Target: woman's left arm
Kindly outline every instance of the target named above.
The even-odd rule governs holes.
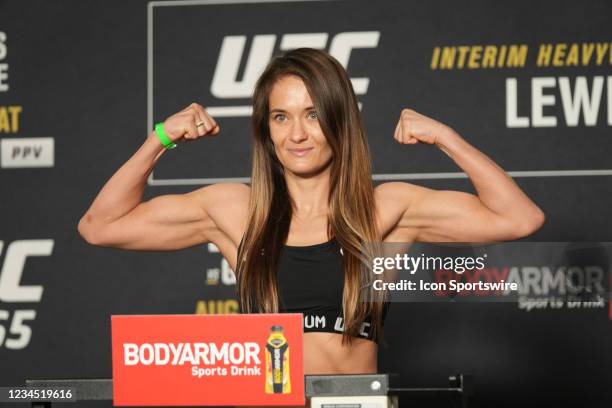
[[[435,120],[408,109],[403,109],[394,136],[397,141],[403,144],[425,143],[435,145],[443,151],[467,174],[477,191],[477,195],[454,191],[438,191],[406,183],[386,183],[377,187],[377,194],[389,199],[400,215],[397,226],[416,230],[416,240],[424,242],[442,241],[485,242],[517,239],[535,232],[544,223],[544,213],[517,185],[501,168],[488,157],[464,140],[459,134],[449,127]]]

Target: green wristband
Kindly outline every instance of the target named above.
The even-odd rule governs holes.
[[[155,131],[162,145],[167,149],[171,149],[176,147],[176,144],[170,140],[170,139],[165,132],[164,127],[163,128],[164,123],[160,122],[155,125]]]

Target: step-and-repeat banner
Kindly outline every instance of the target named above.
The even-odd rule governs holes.
[[[401,109],[410,108],[446,123],[504,168],[547,215],[545,227],[526,240],[564,242],[612,241],[612,26],[610,1],[515,2],[511,1],[264,1],[35,1],[1,0],[0,11],[0,385],[20,385],[28,378],[98,378],[111,376],[110,314],[236,313],[235,276],[213,244],[172,252],[135,252],[89,246],[77,233],[76,225],[103,184],[140,146],[154,124],[194,101],[204,105],[222,126],[219,137],[186,144],[165,154],[149,178],[145,197],[182,193],[219,181],[247,182],[250,170],[249,97],[258,75],[273,55],[302,45],[327,50],[348,70],[361,106],[372,151],[375,181],[400,180],[438,189],[475,191],[466,177],[448,157],[432,146],[398,145],[392,137]],[[495,303],[398,303],[392,307],[386,326],[386,345],[380,348],[380,372],[398,372],[406,385],[445,385],[448,374],[469,373],[477,379],[474,406],[526,406],[543,402],[553,406],[579,402],[583,406],[596,407],[612,404],[612,312],[607,301],[579,304],[530,301]],[[516,271],[527,294],[542,295],[559,286],[555,268],[533,267]]]

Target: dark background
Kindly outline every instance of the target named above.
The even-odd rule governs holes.
[[[0,138],[54,137],[56,166],[50,168],[0,169],[0,240],[4,242],[2,263],[9,244],[17,240],[53,239],[52,256],[28,258],[21,283],[45,287],[40,303],[0,303],[2,311],[35,310],[30,344],[19,351],[0,346],[0,386],[21,385],[26,378],[111,378],[110,341],[110,314],[195,313],[199,301],[228,301],[232,305],[234,285],[207,282],[207,269],[221,267],[221,257],[204,246],[166,253],[120,251],[89,246],[77,235],[76,224],[106,180],[141,145],[152,124],[147,117],[148,97],[152,102],[154,123],[195,101],[207,106],[248,105],[248,99],[219,100],[210,93],[210,85],[224,35],[247,35],[247,51],[255,34],[277,34],[296,33],[325,32],[332,36],[345,31],[380,31],[378,47],[353,50],[348,68],[350,76],[370,78],[368,93],[359,96],[371,145],[376,175],[460,172],[447,156],[430,146],[400,146],[391,138],[401,109],[407,106],[448,124],[508,171],[612,169],[612,134],[606,120],[608,95],[604,87],[597,126],[566,126],[558,86],[544,92],[556,95],[556,106],[545,108],[545,114],[558,116],[556,128],[506,128],[505,78],[517,78],[519,85],[518,115],[527,117],[531,109],[530,84],[532,77],[588,78],[612,75],[608,53],[601,66],[535,67],[539,43],[612,42],[612,4],[608,1],[571,2],[337,1],[167,7],[154,7],[153,94],[147,95],[147,1],[1,1],[0,28],[7,36],[9,75],[10,90],[0,94],[0,106],[23,105],[18,134],[0,133]],[[519,310],[516,304],[435,304],[395,303],[386,324],[387,347],[381,347],[379,371],[400,373],[404,385],[445,385],[447,375],[466,372],[475,376],[476,392],[471,406],[556,406],[609,407],[612,402],[612,323],[607,309]],[[529,241],[612,241],[612,180],[609,175],[517,177],[516,182],[547,214],[546,224]],[[180,146],[164,156],[154,173],[154,180],[248,177],[250,144],[248,118],[219,118],[222,136]],[[433,46],[529,44],[529,52],[525,68],[430,70]],[[468,179],[411,179],[406,180],[437,189],[474,191]],[[148,187],[144,197],[191,191],[200,185],[153,185]]]

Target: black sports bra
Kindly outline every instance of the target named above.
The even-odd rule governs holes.
[[[277,278],[277,284],[279,300],[279,312],[284,313],[304,313],[304,332],[327,332],[343,334],[343,321],[342,304],[344,281],[342,250],[336,240],[332,238],[329,242],[306,246],[283,246],[278,263]],[[363,323],[360,329],[360,337],[372,340],[371,322],[369,316]],[[386,303],[383,312],[383,321],[387,314],[389,303]]]

